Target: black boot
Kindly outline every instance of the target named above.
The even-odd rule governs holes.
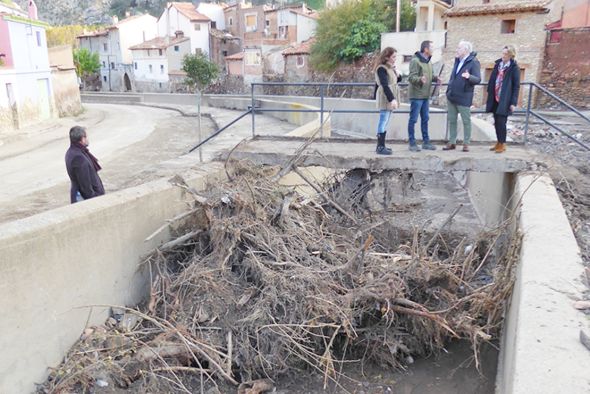
[[[391,149],[386,147],[385,144],[385,133],[378,133],[377,136],[377,144],[376,153],[379,154],[385,155],[389,155],[393,154]]]

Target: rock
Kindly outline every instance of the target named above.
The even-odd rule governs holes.
[[[406,362],[409,366],[410,365],[414,363],[414,360],[412,356],[410,355],[409,354],[406,358]]]
[[[118,323],[116,319],[112,317],[109,317],[106,322],[105,325],[106,327],[111,328],[115,327]]]
[[[111,317],[115,318],[119,323],[125,314],[125,310],[121,308],[118,308],[114,307],[112,308],[111,309]]]
[[[95,331],[94,328],[86,328],[83,332],[80,338],[81,340],[85,340],[91,336],[94,332]]]
[[[135,314],[129,313],[125,313],[119,322],[118,326],[121,330],[125,332],[129,332],[133,330],[141,321],[141,318]]]
[[[586,300],[582,300],[580,301],[576,301],[574,304],[574,308],[578,309],[579,310],[590,309],[590,301]]]
[[[96,385],[101,388],[108,387],[109,383],[106,381],[101,379],[97,379],[96,381]]]

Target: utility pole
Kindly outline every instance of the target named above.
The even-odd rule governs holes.
[[[400,22],[401,4],[401,0],[396,0],[396,32],[400,33]]]

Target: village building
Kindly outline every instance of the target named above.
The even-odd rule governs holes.
[[[543,65],[545,49],[546,33],[545,26],[549,23],[560,19],[563,7],[563,0],[539,0],[511,1],[499,0],[483,3],[479,0],[460,0],[458,4],[445,13],[447,24],[447,50],[444,56],[444,63],[448,66],[445,70],[444,79],[448,80],[450,68],[454,61],[454,49],[463,38],[472,42],[481,64],[482,80],[487,81],[493,69],[495,61],[501,56],[502,48],[506,45],[514,45],[517,51],[516,59],[520,67],[521,73],[521,81],[530,81],[539,82]],[[474,101],[475,106],[483,105],[485,94],[482,89],[477,89]],[[523,104],[522,97],[529,94],[527,88],[521,89],[519,104]]]
[[[544,85],[574,106],[581,108],[590,108],[590,44],[590,0],[565,0],[562,18],[547,25],[545,56],[540,81]],[[548,97],[542,96],[542,104],[555,106],[556,102]]]
[[[211,56],[210,60],[217,64],[222,74],[226,72],[227,66],[225,58],[228,56],[235,54],[242,51],[242,47],[241,40],[237,37],[232,36],[229,32],[217,29],[211,29],[210,34],[210,42],[211,48],[210,52]]]
[[[157,21],[157,37],[166,37],[175,36],[176,32],[182,32],[185,37],[189,38],[191,49],[190,53],[201,53],[205,55],[209,58],[211,50],[210,41],[210,31],[212,26],[212,20],[207,16],[199,12],[194,4],[190,3],[174,2],[170,2],[162,14]],[[217,22],[213,21],[216,25]]]
[[[30,9],[28,14],[24,12],[15,4],[11,2],[2,2],[0,6],[0,132],[14,130],[33,123],[50,118],[56,115],[53,99],[53,87],[47,47],[46,32],[48,25],[36,19],[36,9]]]
[[[135,83],[135,90],[139,92],[169,92],[173,91],[171,84],[170,74],[173,80],[179,75],[182,68],[182,60],[185,55],[191,53],[191,46],[190,39],[184,36],[182,32],[178,32],[176,36],[172,37],[158,37],[134,46],[130,48],[133,58],[133,68]]]
[[[119,22],[115,16],[113,25],[103,30],[78,36],[79,48],[86,48],[90,51],[99,54],[100,67],[100,77],[103,91],[133,91],[133,74],[131,46],[138,44],[156,37],[157,33],[156,18],[147,14],[142,14],[129,17]]]
[[[227,65],[227,74],[231,76],[237,76],[243,78],[244,85],[248,85],[253,82],[263,82],[263,58],[261,49],[256,47],[251,48],[244,48],[243,52],[240,52],[225,58]]]
[[[282,53],[284,60],[284,71],[285,79],[290,82],[302,82],[309,81],[312,76],[312,70],[309,63],[309,59],[311,51],[311,47],[315,41],[313,38],[302,43],[286,49]]]

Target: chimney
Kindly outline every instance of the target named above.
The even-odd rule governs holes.
[[[117,15],[113,15],[112,17],[112,21],[113,25],[116,25],[119,21],[118,17]]]
[[[175,36],[176,38],[180,38],[184,37],[184,32],[180,30],[176,30],[178,31],[175,31]]]
[[[38,16],[37,7],[34,0],[30,0],[28,4],[28,15],[29,19],[36,20],[38,19]]]

